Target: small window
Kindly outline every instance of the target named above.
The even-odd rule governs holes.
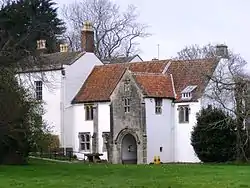
[[[129,98],[125,98],[124,101],[124,109],[125,113],[131,112],[130,111],[130,99]]]
[[[43,90],[43,85],[42,81],[35,81],[35,93],[36,97],[35,95],[37,101],[38,100],[42,100],[43,96],[43,94],[42,96],[43,92],[42,88]]]
[[[86,133],[79,133],[80,150],[81,151],[90,151],[90,133],[88,132]]]
[[[128,80],[126,80],[124,84],[124,92],[127,96],[130,92],[130,85]]]
[[[179,123],[188,123],[189,121],[189,106],[179,106]]]
[[[161,114],[162,112],[162,99],[158,98],[156,98],[155,101],[155,113],[157,114]]]
[[[93,112],[94,114],[93,109],[93,105],[88,105],[90,104],[86,105],[85,106],[85,120],[89,121],[87,120],[93,120]]]
[[[182,94],[182,98],[186,99],[184,98],[188,99],[192,98],[191,93],[184,93]]]
[[[102,148],[103,152],[107,152],[107,147],[109,135],[111,133],[107,132],[103,132],[102,134],[103,140],[103,150]]]

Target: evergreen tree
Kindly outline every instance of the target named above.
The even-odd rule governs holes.
[[[50,0],[18,0],[16,1],[10,1],[0,7],[0,110],[0,164],[20,164],[26,162],[29,151],[36,146],[43,136],[45,132],[41,120],[42,110],[41,105],[32,99],[32,98],[25,89],[19,86],[16,77],[16,71],[20,66],[20,61],[28,57],[38,57],[36,48],[37,40],[44,39],[47,41],[48,52],[52,52],[56,51],[56,44],[60,36],[64,31],[64,25],[62,21],[57,18],[56,8],[53,7],[54,3]]]
[[[41,120],[42,109],[40,105],[28,95],[26,91],[21,87],[19,85],[11,69],[2,68],[0,76],[0,110],[1,108],[0,117],[0,164],[22,164],[27,162],[27,158],[28,154],[32,147],[37,144],[38,138],[42,136],[44,132]]]
[[[57,8],[54,7],[55,3],[50,0],[19,0],[9,2],[2,7],[0,11],[0,27],[2,32],[5,36],[4,38],[0,37],[2,41],[0,43],[2,46],[11,39],[11,43],[20,51],[22,48],[22,56],[26,53],[31,53],[35,51],[36,47],[36,41],[42,39],[46,40],[47,44],[47,53],[58,51],[58,47],[57,44],[65,30],[64,23],[61,19],[58,18],[57,12]]]
[[[200,113],[198,114],[197,119],[197,123],[193,130],[191,137],[191,143],[199,159],[203,162],[223,162],[235,160],[236,148],[236,135],[235,128],[236,128],[234,120],[228,115],[223,112],[222,110],[210,107],[206,109],[202,109]]]

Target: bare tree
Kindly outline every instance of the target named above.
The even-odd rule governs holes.
[[[137,39],[147,37],[151,35],[145,31],[149,26],[137,22],[138,16],[136,9],[133,5],[129,5],[125,12],[121,12],[119,6],[110,0],[82,0],[82,1],[73,3],[67,6],[64,6],[62,12],[65,19],[69,25],[67,33],[65,36],[68,40],[72,50],[79,50],[81,46],[80,43],[80,34],[82,26],[85,21],[89,21],[93,23],[94,30],[95,34],[95,45],[96,49],[95,53],[101,59],[114,57],[119,56],[129,56],[134,54],[138,50],[137,46],[138,46]]]
[[[195,45],[187,46],[183,49],[177,53],[177,59],[185,60],[200,59],[207,59],[216,57],[216,49],[214,45],[209,44],[202,46],[200,46],[196,44]]]
[[[250,94],[249,90],[250,82],[249,75],[245,74],[244,71],[245,65],[248,63],[238,54],[236,54],[231,51],[225,51],[224,58],[219,57],[215,46],[214,48],[211,44],[201,47],[197,45],[194,45],[190,47],[185,47],[185,49],[179,52],[177,59],[182,59],[189,60],[196,59],[217,58],[219,62],[215,70],[214,74],[209,76],[204,73],[204,76],[208,77],[210,81],[206,89],[203,100],[204,104],[212,104],[218,108],[220,108],[224,110],[231,115],[235,119],[236,125],[237,147],[236,145],[237,155],[237,160],[248,160],[247,151],[249,148],[249,124],[250,110],[248,102],[250,98]],[[217,125],[216,121],[214,125],[209,126],[209,128],[213,128]]]

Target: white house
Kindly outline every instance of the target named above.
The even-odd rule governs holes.
[[[66,109],[70,109],[72,99],[77,93],[79,89],[89,75],[95,65],[100,65],[104,64],[94,55],[94,32],[89,23],[85,23],[82,32],[82,52],[68,52],[66,45],[60,45],[60,52],[49,54],[44,53],[46,50],[45,41],[42,40],[37,42],[38,51],[44,52],[42,53],[35,63],[39,61],[39,65],[33,67],[27,70],[23,70],[19,72],[20,83],[27,88],[32,88],[31,93],[32,91],[37,100],[44,102],[45,113],[42,118],[47,124],[50,127],[53,134],[58,135],[62,146],[63,146],[66,138],[62,136],[65,130],[64,125],[64,118],[67,114],[72,112]]]
[[[37,51],[41,53],[40,56],[35,59],[29,58],[24,60],[34,64],[28,68],[30,69],[21,70],[17,76],[18,76],[20,83],[27,88],[32,88],[30,90],[36,99],[44,103],[44,107],[45,113],[42,118],[44,122],[48,125],[53,134],[58,135],[62,147],[72,147],[72,139],[75,140],[72,136],[73,118],[74,110],[71,103],[72,100],[79,90],[91,72],[95,65],[101,65],[103,64],[94,53],[94,34],[93,29],[90,23],[86,22],[83,27],[81,40],[82,46],[82,51],[76,52],[68,52],[68,45],[60,45],[60,52],[47,54],[46,51],[46,41],[44,40],[37,41]],[[129,57],[117,58],[115,59],[118,61],[126,60],[126,62],[138,61],[142,61],[139,55]],[[108,63],[112,63],[113,61]],[[67,126],[63,125],[67,124]]]
[[[54,134],[59,136],[63,148],[72,148],[79,158],[82,158],[84,153],[103,153],[102,159],[107,159],[113,163],[130,163],[145,164],[153,162],[154,156],[160,156],[161,162],[199,162],[190,143],[191,131],[196,122],[196,115],[202,107],[212,103],[205,96],[211,86],[208,77],[216,73],[219,66],[224,62],[223,58],[215,59],[185,61],[169,60],[155,60],[144,62],[137,56],[124,63],[114,63],[104,64],[94,55],[94,34],[90,23],[85,23],[82,33],[82,52],[68,52],[66,45],[61,45],[61,52],[52,54],[42,54],[39,61],[44,63],[42,67],[24,70],[19,73],[20,83],[27,87],[35,86],[35,98],[44,102],[46,112],[43,118],[52,128]],[[44,41],[38,41],[38,50],[45,51]],[[219,51],[226,52],[226,48],[224,47]]]
[[[107,159],[113,163],[136,163],[140,164],[153,162],[154,156],[160,156],[161,162],[199,162],[190,143],[191,132],[196,122],[196,115],[202,107],[210,104],[205,95],[209,81],[208,76],[215,74],[217,68],[220,63],[226,61],[222,58],[217,59],[191,60],[187,61],[175,60],[148,61],[148,62],[106,64],[99,66],[95,66],[77,94],[72,101],[72,113],[70,114],[71,120],[65,126],[72,130],[66,132],[71,139],[68,147],[73,147],[73,150],[82,153],[103,153],[102,159]],[[82,157],[79,153],[78,157]]]

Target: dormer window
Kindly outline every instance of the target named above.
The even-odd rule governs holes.
[[[182,98],[191,98],[191,93],[183,93],[182,96]]]
[[[191,85],[187,86],[183,91],[182,89],[181,96],[182,94],[182,99],[187,100],[193,99],[192,98],[192,92],[198,87],[195,85]]]

